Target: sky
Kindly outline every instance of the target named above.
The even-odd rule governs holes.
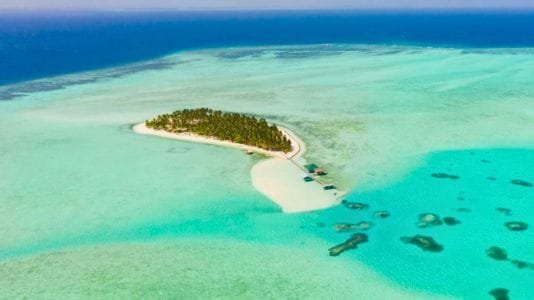
[[[41,9],[62,10],[127,10],[150,9],[173,9],[177,10],[192,9],[339,9],[343,8],[360,9],[411,9],[446,8],[452,9],[487,8],[491,9],[500,8],[534,8],[534,0],[0,0],[0,9],[26,9],[37,10]]]

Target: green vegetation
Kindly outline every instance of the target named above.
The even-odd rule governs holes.
[[[269,125],[264,118],[257,118],[249,115],[227,112],[217,111],[206,108],[201,108],[197,109],[186,109],[168,114],[160,115],[153,119],[146,121],[146,126],[154,129],[177,133],[184,133],[186,132],[247,145],[251,146],[255,146],[266,150],[287,152],[291,151],[291,143],[275,125]]]

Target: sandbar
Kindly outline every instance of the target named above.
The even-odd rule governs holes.
[[[261,161],[254,165],[251,170],[252,181],[255,188],[279,206],[284,213],[297,213],[328,208],[339,203],[342,193],[336,189],[327,191],[323,189],[324,184],[317,180],[306,182],[302,178],[308,174],[302,166],[304,160],[302,156],[305,151],[305,143],[290,130],[279,126],[278,127],[291,142],[292,150],[287,153],[276,151],[270,151],[257,147],[206,137],[191,133],[175,133],[149,128],[143,122],[132,127],[135,133],[146,135],[151,135],[183,141],[223,146],[263,154],[270,158]]]

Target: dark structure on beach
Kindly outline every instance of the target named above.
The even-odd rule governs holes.
[[[313,164],[310,164],[304,165],[304,167],[308,172],[308,173],[317,175],[322,176],[320,175],[325,175],[327,174],[325,171],[315,164],[311,163]]]

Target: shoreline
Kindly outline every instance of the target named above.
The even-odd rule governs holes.
[[[292,151],[288,153],[277,151],[270,151],[256,147],[202,136],[190,133],[183,133],[177,134],[165,131],[148,128],[144,123],[133,125],[132,129],[135,133],[143,135],[150,135],[182,141],[223,146],[261,154],[270,157],[259,162],[252,167],[251,174],[253,186],[281,208],[284,213],[297,213],[324,209],[338,204],[343,193],[335,189],[327,191],[323,190],[323,184],[315,179],[310,182],[305,182],[302,177],[308,174],[301,164],[295,160],[303,161],[302,156],[305,151],[305,143],[289,129],[277,125],[278,129],[290,140]]]
[[[283,159],[291,159],[300,157],[302,153],[301,152],[302,147],[301,145],[302,141],[293,135],[295,134],[284,128],[278,127],[278,128],[290,141],[293,150],[287,154],[280,151],[272,151],[253,146],[237,143],[199,135],[192,133],[182,133],[178,134],[162,130],[158,130],[147,127],[144,122],[133,126],[132,129],[135,133],[145,135],[151,135],[183,141],[229,147],[261,154],[271,157],[275,157]]]

